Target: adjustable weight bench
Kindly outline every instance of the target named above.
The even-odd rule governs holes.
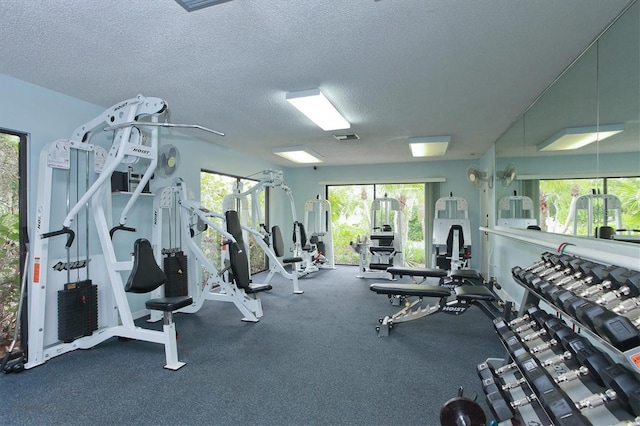
[[[419,284],[425,282],[427,278],[437,278],[441,279],[447,276],[447,271],[442,269],[421,268],[413,267],[407,267],[393,266],[385,270],[391,274],[393,279],[397,276],[402,278],[404,276],[410,276],[414,284]],[[420,277],[423,279],[418,283],[415,277]]]
[[[370,285],[370,290],[380,294],[386,294],[390,299],[399,296],[405,299],[405,307],[391,316],[386,316],[379,320],[380,325],[376,327],[379,337],[387,337],[394,323],[407,322],[439,312],[455,315],[460,315],[473,305],[477,305],[491,318],[496,318],[496,312],[501,312],[492,304],[496,302],[500,303],[499,299],[488,287],[472,285],[461,285],[454,288],[452,292],[448,287],[417,284],[397,284],[375,283]],[[423,298],[434,298],[439,299],[434,303],[422,307]],[[417,297],[414,301],[410,302],[407,297]],[[453,299],[449,300],[450,296],[456,295]]]

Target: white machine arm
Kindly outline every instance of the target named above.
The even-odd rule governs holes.
[[[216,213],[202,207],[199,203],[188,198],[188,191],[186,186],[181,178],[177,178],[175,182],[175,186],[180,188],[181,193],[179,202],[181,206],[191,213],[197,215],[200,220],[219,233],[226,239],[226,244],[238,244],[237,240],[225,229],[211,220],[211,218],[217,218],[224,221],[225,219],[223,214]],[[242,247],[238,248],[242,251]]]

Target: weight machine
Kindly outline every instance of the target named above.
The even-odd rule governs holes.
[[[136,232],[134,228],[126,226],[128,215],[152,177],[157,166],[159,131],[160,127],[187,127],[200,129],[223,136],[223,134],[200,126],[160,123],[159,118],[168,108],[165,100],[138,95],[113,106],[92,120],[77,128],[70,139],[60,139],[46,146],[41,153],[33,247],[28,288],[28,361],[25,367],[30,368],[40,365],[52,358],[77,349],[87,349],[115,336],[157,343],[165,346],[166,368],[176,370],[185,364],[178,361],[175,326],[171,313],[191,303],[190,297],[161,298],[160,286],[166,278],[157,265],[160,259],[153,255],[148,241],[136,240],[133,260],[122,261],[117,258],[113,242],[116,231]],[[123,165],[138,165],[143,171],[120,216],[118,225],[112,227],[111,192],[111,175]],[[161,332],[136,326],[126,291],[145,292],[153,298],[145,302],[146,309],[161,311],[165,321]],[[70,177],[70,171],[78,172],[84,168],[86,174],[84,190],[78,177],[75,184],[77,194],[84,192],[72,206],[68,196],[66,212],[60,214],[60,199],[52,196],[61,184],[60,176],[54,176],[54,170],[65,170],[68,189],[74,183]],[[106,125],[102,130],[115,132],[109,151],[88,142],[95,130]],[[83,254],[77,243],[76,260],[71,260],[71,250],[78,230],[79,214],[84,211],[86,243]],[[66,260],[54,258],[61,250],[53,250],[53,236],[66,236]],[[101,249],[100,254],[91,254],[89,235],[97,234]],[[72,282],[70,270],[85,268],[86,279]],[[95,276],[104,277],[106,282],[95,284],[90,280],[89,265]],[[51,223],[64,214],[61,229],[51,231]],[[90,212],[95,226],[90,228],[89,221]],[[126,288],[124,274],[130,275]]]
[[[285,183],[282,171],[270,170],[264,170],[262,179],[255,185],[244,192],[242,181],[234,184],[233,193],[225,195],[223,202],[223,211],[236,210],[240,218],[246,253],[249,253],[249,235],[253,236],[255,241],[269,259],[269,272],[263,284],[269,284],[274,275],[278,273],[285,278],[292,281],[294,293],[299,294],[304,292],[299,288],[297,268],[296,264],[302,261],[301,235],[299,224],[296,219],[295,204],[291,190]],[[279,260],[284,256],[282,240],[279,227],[274,226],[270,231],[263,220],[259,202],[259,195],[267,188],[276,188],[282,190],[289,199],[293,218],[293,225],[294,245],[293,256]],[[292,264],[291,272],[287,271],[283,264]],[[251,196],[251,211],[250,213],[247,200]],[[253,227],[247,222],[250,216]]]
[[[359,262],[360,274],[358,278],[394,279],[386,269],[393,266],[404,266],[403,240],[404,236],[402,214],[402,206],[396,198],[390,198],[385,194],[384,198],[377,198],[373,200],[371,214],[371,233],[361,241],[359,236],[356,243],[351,242],[351,246],[359,255]]]
[[[611,194],[589,194],[578,197],[576,201],[573,222],[573,235],[577,235],[578,231],[578,224],[581,211],[586,211],[586,227],[587,237],[595,237],[597,232],[596,227],[609,225],[608,221],[611,217],[613,219],[614,231],[622,228],[621,219],[621,212],[622,208],[619,198]],[[596,213],[600,211],[600,216]]]
[[[157,192],[154,201],[154,235],[159,239],[162,235],[162,226],[165,211],[169,213],[169,224],[172,216],[178,215],[181,228],[181,241],[185,246],[185,256],[188,272],[188,293],[193,299],[193,303],[179,311],[185,313],[194,313],[200,310],[206,300],[229,302],[233,303],[243,315],[242,321],[253,322],[258,322],[263,315],[261,300],[255,296],[259,292],[271,289],[271,285],[260,285],[252,284],[244,288],[240,287],[229,276],[227,272],[231,268],[230,259],[223,259],[225,265],[220,271],[204,253],[198,240],[200,233],[210,229],[222,235],[223,239],[222,247],[223,253],[228,251],[230,245],[241,245],[232,234],[222,227],[216,221],[226,224],[226,217],[222,214],[213,212],[204,207],[190,196],[187,186],[181,178],[177,178],[172,186],[163,188]],[[205,282],[203,277],[202,268],[206,271],[208,275]]]
[[[537,221],[534,216],[533,203],[532,198],[525,196],[517,196],[514,190],[514,195],[501,198],[498,204],[498,225],[514,228],[520,228],[525,229],[531,226],[537,225]]]
[[[468,216],[468,206],[467,201],[463,198],[455,197],[451,193],[449,197],[443,197],[437,200],[435,208],[433,232],[433,267],[452,271],[468,268],[469,260],[471,256],[471,241],[470,222]]]
[[[302,252],[303,262],[297,263],[299,276],[308,274],[316,271],[320,269],[335,269],[334,254],[331,224],[331,205],[328,200],[321,199],[319,195],[315,200],[308,200],[305,204],[305,209],[304,226],[300,231],[304,230],[309,239],[308,243],[302,242]]]

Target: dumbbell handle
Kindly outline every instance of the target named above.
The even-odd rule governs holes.
[[[529,395],[524,397],[524,398],[513,401],[510,404],[512,408],[516,409],[522,406],[527,405],[537,400],[537,396],[535,394],[531,394]]]
[[[547,367],[555,365],[572,358],[572,354],[569,351],[565,351],[564,353],[551,357],[541,362],[542,367]]]
[[[564,286],[575,281],[580,279],[582,276],[582,272],[576,272],[576,273],[569,275],[554,283],[555,285],[560,286]]]
[[[530,322],[521,326],[520,326],[513,330],[515,333],[519,333],[518,334],[531,329],[532,328],[537,325],[536,321],[530,321]]]
[[[523,384],[527,382],[526,378],[523,377],[515,381],[507,383],[502,386],[502,391],[507,391],[518,387]]]
[[[514,362],[507,364],[495,370],[494,373],[497,375],[501,375],[515,368],[518,365]]]
[[[529,350],[530,353],[535,354],[545,351],[556,345],[558,343],[556,339],[550,339],[550,340],[534,347]]]
[[[523,270],[527,271],[530,271],[546,264],[547,262],[544,260],[540,260],[530,265]]]
[[[639,307],[640,307],[640,297],[634,297],[621,302],[615,306],[611,310],[618,314],[623,314],[631,311]]]
[[[607,390],[601,393],[595,394],[575,403],[577,408],[581,410],[588,409],[604,405],[605,404],[618,398],[615,391],[611,389],[607,389]]]
[[[611,288],[612,282],[609,280],[605,280],[600,283],[586,288],[577,294],[582,297],[590,297],[610,288]],[[591,276],[590,278],[594,279]]]
[[[508,323],[509,327],[512,327],[526,321],[530,319],[530,316],[527,314],[522,315],[524,316],[517,317],[512,320]]]
[[[585,365],[575,370],[572,370],[568,372],[557,377],[555,380],[557,384],[568,382],[589,374],[589,369]]]
[[[576,280],[571,282],[564,286],[565,289],[570,291],[574,291],[584,286],[588,286],[587,288],[591,288],[592,286],[589,286],[593,281],[593,277],[587,277],[580,280]]]
[[[560,277],[564,275],[570,274],[572,270],[572,269],[568,267],[566,268],[557,270],[555,273],[551,274],[552,275],[546,274],[546,280],[549,281],[553,281]],[[538,275],[542,278],[544,276],[542,275]],[[561,268],[561,265],[557,265],[560,266]]]
[[[521,338],[525,342],[527,342],[543,335],[546,335],[547,331],[544,329],[542,329],[535,332],[529,334]]]
[[[537,274],[540,278],[544,278],[551,274],[560,270],[561,270],[562,267],[563,266],[558,264],[545,270],[543,270]]]
[[[627,286],[623,286],[617,289],[603,294],[597,299],[596,298],[596,303],[601,305],[605,305],[610,303],[624,296],[628,296],[630,293],[630,288]]]

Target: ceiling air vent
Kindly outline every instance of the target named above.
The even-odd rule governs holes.
[[[232,0],[176,0],[177,3],[184,8],[187,12],[191,12],[197,10],[207,7],[230,1]]]
[[[357,134],[353,133],[350,133],[346,134],[340,134],[342,135],[335,134],[333,135],[336,140],[338,141],[342,141],[359,140],[360,138]]]

